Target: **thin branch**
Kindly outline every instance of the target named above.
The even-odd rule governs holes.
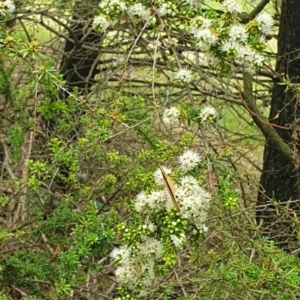
[[[240,16],[243,23],[247,23],[251,20],[254,19],[255,16],[261,12],[270,1],[271,0],[261,0],[257,5],[250,13],[246,15],[242,15]]]
[[[173,272],[174,274],[178,283],[180,286],[184,297],[186,298],[187,296],[186,292],[184,287],[180,281],[179,277],[174,267]]]

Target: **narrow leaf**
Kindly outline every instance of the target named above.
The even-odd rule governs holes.
[[[175,208],[177,211],[181,209],[180,208],[176,199],[174,185],[173,181],[170,176],[169,177],[165,171],[164,171],[163,167],[160,166],[160,169],[163,176],[164,182],[165,185],[171,198]]]

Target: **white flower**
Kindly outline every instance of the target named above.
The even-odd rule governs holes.
[[[198,49],[202,52],[209,52],[210,48],[209,44],[203,41],[199,41],[196,45]]]
[[[240,13],[242,12],[242,8],[237,1],[233,0],[224,0],[222,3],[222,5],[226,8],[228,12],[233,13]]]
[[[164,209],[166,200],[165,192],[160,190],[158,191],[152,191],[148,198],[148,202],[149,206],[152,211],[159,211]]]
[[[253,57],[254,65],[258,67],[264,66],[263,65],[264,57],[260,54],[256,52],[253,53]]]
[[[154,174],[155,183],[159,186],[164,186],[164,181],[162,173],[159,167],[154,173],[153,176]],[[162,167],[166,174],[168,174],[168,175],[172,173],[172,169],[165,166],[162,166]]]
[[[236,53],[236,57],[239,62],[243,64],[243,63],[247,63],[245,62],[249,61],[249,57],[251,60],[253,56],[253,51],[250,47],[249,45],[242,45],[236,44],[236,49],[235,47]]]
[[[255,18],[258,24],[258,27],[260,30],[264,35],[268,35],[271,34],[273,26],[274,26],[274,22],[273,18],[269,14],[265,12],[260,12]]]
[[[241,46],[243,46],[237,42],[233,40],[225,40],[227,41],[223,41],[221,45],[221,51],[226,52],[231,51],[236,52],[236,49]]]
[[[200,0],[185,0],[185,3],[189,5],[193,10],[196,10],[200,8],[202,3],[202,1]]]
[[[201,16],[197,16],[191,20],[191,23],[189,27],[189,31],[194,35],[195,35],[197,31],[201,28],[204,29],[208,29],[212,26],[213,22],[213,20]]]
[[[207,52],[210,50],[210,46],[212,46],[216,44],[218,40],[218,37],[213,33],[209,27],[211,26],[212,22],[210,19],[206,19],[204,18],[200,19],[199,17],[199,21],[196,18],[195,22],[203,22],[202,23],[201,27],[197,29],[195,27],[190,29],[194,36],[197,40],[197,47],[203,52]]]
[[[176,187],[176,197],[180,207],[180,212],[182,216],[190,222],[194,224],[199,230],[203,230],[204,225],[207,217],[207,213],[210,203],[211,195],[201,187],[199,185],[195,177],[189,176],[184,176],[180,181],[180,185]]]
[[[148,229],[152,234],[156,229],[156,225],[151,222],[148,222],[147,225]]]
[[[182,248],[183,244],[186,239],[185,235],[183,232],[179,237],[175,235],[171,235],[170,237],[175,247],[180,248]]]
[[[15,4],[13,0],[5,0],[4,3],[4,4],[7,8],[10,14],[14,13],[16,9]]]
[[[202,123],[208,123],[212,121],[214,121],[218,118],[218,114],[216,110],[213,106],[209,105],[205,107],[204,107],[201,111],[199,115],[199,119],[200,118]]]
[[[163,244],[158,240],[154,238],[145,236],[147,237],[142,237],[142,241],[137,247],[134,251],[130,252],[130,257],[127,259],[120,262],[118,267],[115,271],[116,278],[119,283],[127,286],[125,287],[131,288],[141,283],[144,286],[149,286],[152,282],[155,277],[155,269],[156,261],[162,257],[163,251]],[[113,251],[111,256],[117,257],[117,259],[120,255],[119,253],[123,254],[122,250],[118,249]]]
[[[207,212],[205,211],[201,211],[201,215],[200,213],[196,218],[193,218],[193,222],[199,231],[204,231],[205,233],[205,229],[208,227],[205,226],[205,222],[207,218]]]
[[[206,191],[198,185],[198,186],[193,189],[195,190],[187,189],[183,189],[182,198],[181,196],[180,200],[178,195],[178,201],[180,202],[181,214],[187,219],[191,220],[195,220],[197,219],[200,223],[200,219],[203,224],[204,223],[207,215],[207,210],[208,210],[211,197],[211,195]]]
[[[93,22],[93,27],[96,31],[101,32],[105,32],[107,29],[111,24],[105,16],[101,15],[97,16],[95,16]]]
[[[129,7],[128,7],[127,11],[130,17],[135,18],[146,21],[147,20],[150,18],[151,13],[149,9],[145,9],[147,8],[140,3],[138,3],[133,5]]]
[[[201,159],[201,158],[198,153],[195,152],[187,149],[178,159],[180,165],[180,169],[184,171],[185,172],[192,170],[194,167],[198,165]]]
[[[162,4],[158,9],[158,14],[161,16],[167,16],[165,15],[171,16],[175,16],[176,14],[176,7],[172,2],[168,2],[166,3],[162,3]]]
[[[176,73],[175,78],[180,80],[186,83],[190,83],[193,79],[192,72],[189,70],[185,69],[181,69]]]
[[[125,246],[120,246],[122,247],[117,247],[113,249],[113,250],[110,254],[110,255],[114,261],[118,261],[121,265],[122,264],[126,262],[130,259],[131,254],[131,250]]]
[[[156,259],[157,259],[161,258],[163,250],[163,246],[161,242],[158,240],[154,238],[149,237],[145,237],[142,243],[139,244],[138,249],[138,256],[142,256],[146,261],[148,258],[149,257],[153,257]]]
[[[230,40],[234,41],[238,41],[244,43],[247,41],[249,35],[247,31],[247,30],[244,25],[240,24],[233,24],[230,28],[229,32]]]
[[[204,224],[203,225],[203,229],[202,227],[203,232],[207,232],[209,228]]]
[[[148,195],[143,191],[136,196],[135,209],[138,212],[142,212],[149,208],[148,199]]]
[[[249,47],[251,46],[245,45],[238,45],[236,48],[236,62],[242,64],[245,68],[246,72],[250,74],[254,74],[255,72],[255,68],[260,67],[263,65],[264,60],[263,56],[254,50]]]
[[[133,259],[131,259],[125,264],[118,267],[115,271],[116,278],[119,283],[123,285],[125,285],[129,288],[131,288],[135,286],[138,282],[142,276],[143,274],[142,266],[138,262]]]
[[[165,190],[161,190],[157,191],[154,190],[148,195],[143,191],[139,193],[136,197],[136,201],[134,207],[137,212],[142,213],[148,213],[149,210],[154,211],[160,211],[165,209],[169,204],[172,200],[169,197]]]
[[[110,15],[117,14],[121,13],[127,9],[126,5],[123,1],[117,0],[105,0],[100,2],[99,7],[104,14]]]
[[[162,119],[165,124],[168,125],[172,126],[173,125],[177,125],[179,124],[179,120],[180,112],[176,107],[172,107],[168,109],[165,109]]]
[[[181,178],[180,181],[181,186],[185,189],[193,189],[198,186],[198,184],[197,179],[192,176],[185,176]]]
[[[205,18],[202,18],[202,24],[201,28],[205,29],[209,29],[212,25],[213,24],[213,20]]]
[[[217,40],[218,42],[218,37],[214,34],[212,33],[210,29],[202,28],[202,27],[194,33],[195,38],[200,40],[206,43],[210,46],[216,44]]]

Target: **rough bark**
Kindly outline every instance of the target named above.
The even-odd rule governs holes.
[[[101,34],[95,32],[92,28],[92,23],[99,1],[85,0],[77,3],[72,17],[69,34],[69,38],[66,42],[64,50],[64,55],[61,62],[60,72],[63,76],[64,80],[66,80],[66,85],[71,92],[75,87],[83,94],[88,94],[92,85],[93,85],[95,76],[97,72],[97,64],[99,53],[99,46],[102,38]]]
[[[92,86],[95,82],[95,76],[98,72],[97,68],[98,62],[100,44],[102,39],[102,35],[94,31],[92,27],[92,22],[99,4],[99,1],[93,0],[85,0],[76,2],[70,23],[68,32],[68,39],[66,39],[63,56],[60,65],[60,73],[62,74],[65,81],[65,89],[61,90],[58,96],[61,99],[67,101],[68,96],[76,89],[79,95],[81,95],[87,98]],[[79,135],[81,125],[75,121],[74,126],[66,136],[70,142],[76,140]],[[57,117],[47,121],[47,128],[51,136],[57,129]],[[54,182],[57,190],[57,188],[67,192],[69,188],[66,183],[59,178],[55,178]],[[68,178],[70,169],[61,167],[58,173]],[[74,116],[74,120],[78,119],[83,113],[82,111],[78,111]]]
[[[276,66],[276,70],[278,77],[274,79],[274,84],[272,92],[272,97],[269,121],[283,141],[288,144],[292,152],[291,159],[285,156],[281,149],[275,145],[271,136],[266,139],[264,155],[263,170],[260,181],[261,191],[258,196],[257,221],[263,222],[262,229],[265,234],[283,247],[293,251],[296,246],[296,239],[291,220],[294,211],[300,211],[300,204],[295,200],[300,199],[300,186],[298,164],[299,137],[297,129],[299,125],[300,116],[299,109],[299,97],[293,88],[286,90],[287,86],[281,85],[283,78],[289,78],[291,83],[296,84],[300,82],[300,25],[299,21],[300,11],[300,0],[284,0],[282,2],[278,44],[278,53]],[[281,209],[271,204],[275,200],[282,204]]]

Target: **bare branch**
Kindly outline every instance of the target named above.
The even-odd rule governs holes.
[[[270,1],[271,0],[261,0],[258,4],[250,13],[246,15],[242,15],[241,18],[243,23],[247,23],[254,18],[255,18],[255,16],[261,12]]]

